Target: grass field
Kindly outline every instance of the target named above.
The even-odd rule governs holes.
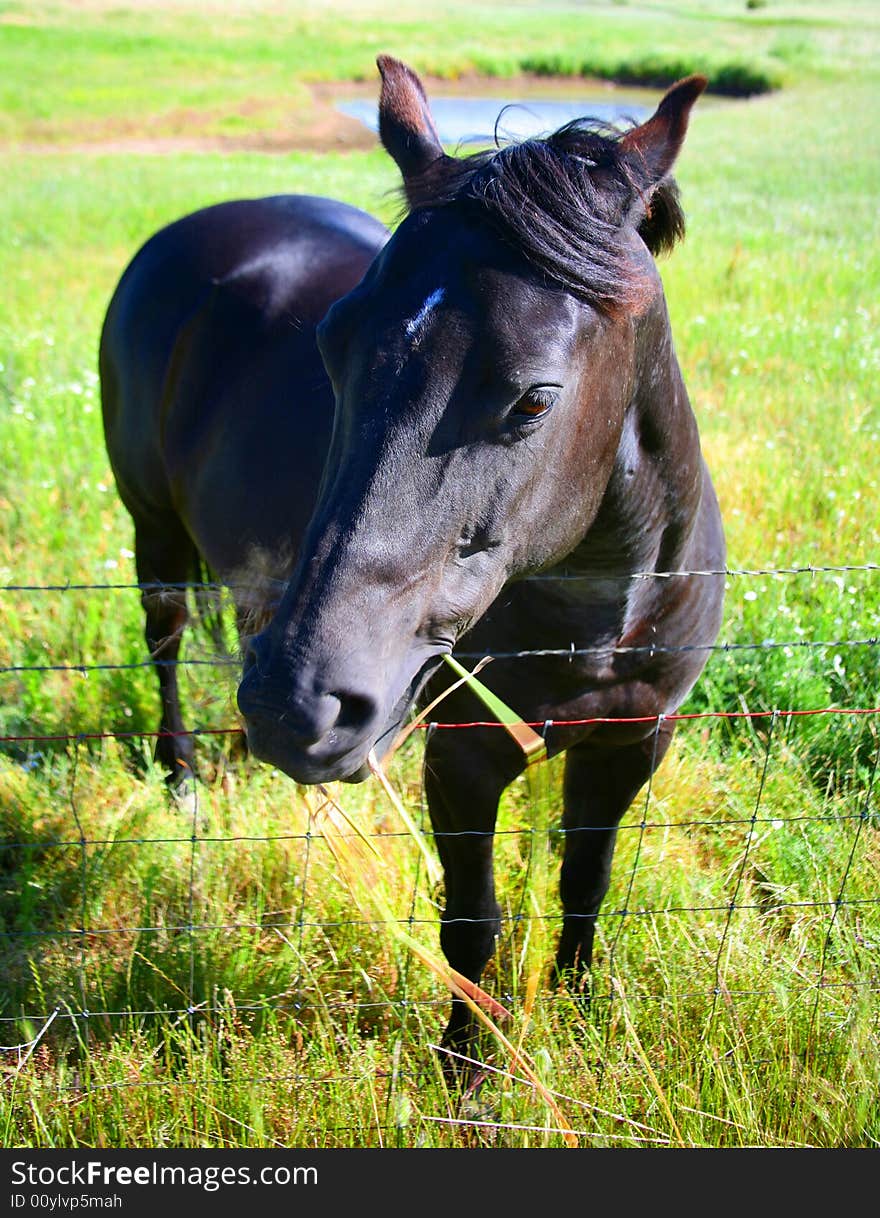
[[[541,987],[530,1022],[522,1014],[535,959],[548,959],[557,925],[555,834],[531,850],[536,801],[516,783],[501,809],[498,873],[507,922],[487,987],[510,1006],[534,1068],[558,1107],[515,1078],[497,1076],[464,1105],[447,1091],[430,1046],[444,1025],[445,988],[388,929],[374,899],[329,851],[316,795],[237,755],[233,737],[199,739],[203,779],[193,801],[174,803],[149,758],[159,707],[147,670],[43,671],[37,666],[140,663],[144,658],[138,594],[124,590],[0,593],[0,910],[4,987],[0,1044],[37,1044],[1,1055],[0,1144],[38,1146],[347,1146],[560,1145],[563,1117],[585,1145],[876,1146],[879,1138],[877,715],[688,721],[654,783],[626,819],[598,940],[595,1001],[589,1014]],[[102,314],[122,267],[152,230],[190,209],[225,198],[288,191],[333,195],[394,220],[396,170],[374,147],[313,149],[306,130],[329,121],[323,82],[373,78],[375,53],[386,49],[443,78],[552,71],[661,82],[704,67],[720,90],[734,80],[772,91],[699,105],[677,172],[690,225],[686,242],[662,267],[678,350],[725,516],[731,570],[820,569],[809,573],[730,576],[722,641],[685,710],[707,712],[877,708],[880,619],[880,474],[880,222],[880,20],[872,3],[509,4],[446,5],[442,26],[408,3],[332,3],[37,3],[0,3],[0,232],[0,585],[133,583],[131,524],[117,499],[101,436],[95,353]],[[440,895],[388,798],[370,783],[337,795],[384,856],[376,893],[424,946],[436,952]],[[183,683],[189,722],[209,730],[234,726],[235,667],[190,667]],[[393,782],[413,817],[424,818],[417,742],[396,759]],[[50,743],[8,737],[134,732],[131,738]],[[552,764],[539,803],[553,822],[561,771]],[[194,634],[186,656],[211,659],[208,641]]]

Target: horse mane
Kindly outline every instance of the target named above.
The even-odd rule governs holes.
[[[667,176],[645,197],[634,176],[631,154],[620,144],[624,133],[586,119],[576,119],[547,137],[527,139],[459,158],[439,157],[419,176],[407,180],[406,197],[411,211],[455,205],[478,213],[548,279],[610,316],[640,305],[646,294],[645,276],[633,258],[625,222],[636,200],[643,212],[635,227],[652,255],[668,252],[684,236],[685,222],[675,179]]]

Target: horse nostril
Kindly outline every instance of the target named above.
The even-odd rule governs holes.
[[[336,726],[351,730],[357,730],[365,728],[377,715],[377,703],[367,696],[350,693],[341,693],[334,696],[339,700],[340,706]]]
[[[379,715],[379,703],[371,697],[346,691],[331,692],[280,684],[260,670],[265,662],[261,654],[261,639],[253,639],[247,650],[246,669],[238,690],[238,706],[248,724],[248,734],[255,740],[271,738],[285,739],[291,747],[317,754],[351,747],[351,740],[368,732]]]
[[[308,736],[311,742],[317,743],[339,725],[341,706],[340,698],[332,694],[326,694],[320,696],[310,710],[308,718]]]
[[[244,641],[242,666],[243,674],[246,675],[256,668],[256,675],[262,678],[261,663],[266,653],[267,645],[261,635],[255,635]]]

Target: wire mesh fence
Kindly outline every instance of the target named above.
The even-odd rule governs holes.
[[[205,1024],[286,1020],[295,1028],[352,1023],[365,1034],[411,1032],[427,1050],[441,1032],[449,999],[444,987],[389,944],[385,919],[369,916],[347,890],[321,828],[321,794],[295,788],[284,777],[230,757],[242,728],[231,716],[229,685],[239,667],[236,653],[183,656],[181,666],[220,688],[219,707],[187,732],[212,749],[213,775],[175,800],[131,766],[132,756],[146,757],[160,733],[144,725],[77,724],[78,730],[57,730],[51,707],[25,723],[34,700],[22,695],[16,681],[147,672],[154,662],[137,658],[16,655],[11,640],[0,674],[8,683],[13,729],[0,734],[7,760],[0,865],[4,886],[0,946],[9,983],[0,1014],[0,1045],[9,1075],[20,1075],[53,1038],[88,1049],[122,1028],[197,1028]],[[800,1010],[813,1054],[840,1052],[840,1041],[815,1035],[824,1011],[841,1028],[857,1003],[872,1006],[879,986],[876,806],[879,701],[863,681],[852,703],[784,704],[770,706],[701,704],[673,716],[681,743],[639,795],[620,827],[611,890],[600,912],[589,1020],[608,1029],[626,983],[626,1010],[698,1011],[705,1017]],[[538,842],[527,787],[520,782],[504,800],[496,832],[497,868],[505,890],[499,946],[487,982],[514,1013],[529,1005],[523,963],[534,940],[549,954],[563,918],[552,889],[533,891],[535,850],[558,861],[566,835],[608,828],[562,829],[554,821]],[[352,838],[367,839],[389,867],[395,921],[426,944],[436,945],[443,890],[430,882],[420,849],[380,792],[354,804]],[[870,630],[840,637],[724,638],[706,651],[734,667],[744,655],[804,656],[858,653],[876,668],[878,637]],[[123,1088],[215,1088],[217,1077],[176,1063],[163,1072],[109,1082],[56,1070],[52,1083],[59,1096],[75,1097]],[[233,1087],[282,1084],[294,1093],[375,1087],[376,1070],[316,1074],[304,1057],[291,1069],[230,1073]],[[638,578],[808,579],[877,575],[880,564],[645,573]],[[439,841],[428,824],[415,736],[393,777],[435,852]],[[142,584],[72,583],[49,585],[5,584],[4,595],[28,598],[152,591]],[[529,1130],[529,1122],[425,1111],[419,1120],[459,1129]],[[419,1081],[399,1065],[382,1077],[387,1112],[375,1119],[375,1136],[401,1123],[392,1095]],[[548,1019],[584,1019],[570,994],[543,986],[540,999]],[[421,733],[500,728],[485,718],[458,724],[442,719],[442,706]],[[327,1139],[371,1136],[362,1123],[325,1129]],[[568,650],[498,653],[498,658],[583,654],[574,641]],[[549,802],[559,807],[562,768],[553,761]],[[589,720],[554,720],[532,724],[540,732]],[[666,1141],[629,1128],[629,1140]],[[747,1066],[758,1078],[762,1058],[756,1053]]]

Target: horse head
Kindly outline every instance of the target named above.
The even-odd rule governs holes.
[[[356,288],[332,306],[318,329],[319,348],[335,394],[335,425],[317,504],[285,593],[268,627],[249,642],[239,697],[252,751],[303,783],[363,778],[371,749],[382,755],[427,677],[511,580],[554,567],[582,543],[599,514],[613,476],[623,482],[636,468],[625,418],[641,386],[668,373],[657,349],[671,346],[661,284],[651,254],[673,243],[684,227],[670,174],[705,79],[693,76],[670,88],[653,117],[621,134],[578,120],[549,135],[457,158],[444,154],[421,82],[405,64],[381,56],[380,136],[401,171],[409,211]],[[640,532],[635,526],[627,540],[634,565],[639,563]]]

